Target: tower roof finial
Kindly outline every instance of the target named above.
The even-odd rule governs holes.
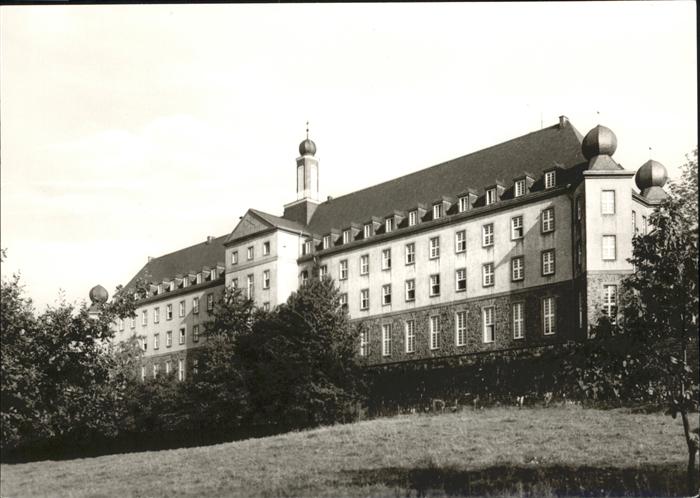
[[[306,137],[308,140],[309,136],[309,122],[307,119],[306,124]]]

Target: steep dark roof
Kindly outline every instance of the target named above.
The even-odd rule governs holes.
[[[142,278],[149,282],[160,282],[164,279],[174,277],[178,274],[183,274],[190,271],[199,272],[204,266],[213,267],[218,263],[222,264],[225,260],[225,252],[224,243],[229,234],[214,239],[209,243],[203,242],[153,259],[146,264],[131,280],[125,287],[129,288],[135,286],[137,279]]]
[[[251,208],[250,211],[266,221],[272,225],[278,228],[288,229],[289,230],[307,232],[307,228],[303,225],[295,221],[273,215]]]
[[[569,122],[565,126],[555,125],[461,157],[361,190],[324,202],[318,206],[311,219],[307,229],[316,234],[330,233],[331,228],[345,228],[352,222],[363,223],[373,216],[382,217],[395,210],[408,210],[420,203],[429,205],[445,196],[455,196],[470,187],[482,193],[484,188],[501,179],[509,187],[513,179],[527,171],[535,175],[535,180],[539,181],[544,171],[555,167],[559,168],[557,183],[569,183],[580,173],[585,162],[581,149],[582,135]]]

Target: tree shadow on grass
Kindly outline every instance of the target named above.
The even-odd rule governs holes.
[[[495,466],[466,470],[429,464],[424,467],[412,468],[395,467],[364,469],[342,472],[354,485],[361,486],[377,484],[414,491],[419,496],[447,495],[452,496],[476,496],[503,495],[536,497],[547,496],[577,496],[585,497],[612,496],[686,496],[685,490],[686,476],[683,464],[646,465],[635,467],[602,467],[557,465],[517,466]]]

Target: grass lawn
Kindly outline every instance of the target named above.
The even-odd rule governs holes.
[[[411,415],[394,417],[205,447],[114,455],[95,458],[7,465],[1,466],[0,493],[3,498],[47,496],[138,496],[159,497],[194,496],[292,496],[315,497],[340,496],[413,496],[490,495],[502,496],[609,495],[683,496],[685,483],[686,449],[680,421],[661,414],[633,414],[626,410],[605,411],[575,407],[495,408],[438,415]]]

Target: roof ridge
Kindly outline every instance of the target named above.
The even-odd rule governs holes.
[[[184,251],[195,247],[196,246],[207,243],[206,239],[205,241],[190,245],[161,255],[153,257],[152,261],[166,257],[182,251]],[[228,232],[226,235],[214,237],[214,239],[212,242],[222,238],[228,237]],[[145,263],[147,264],[143,266],[145,266],[149,263]]]

